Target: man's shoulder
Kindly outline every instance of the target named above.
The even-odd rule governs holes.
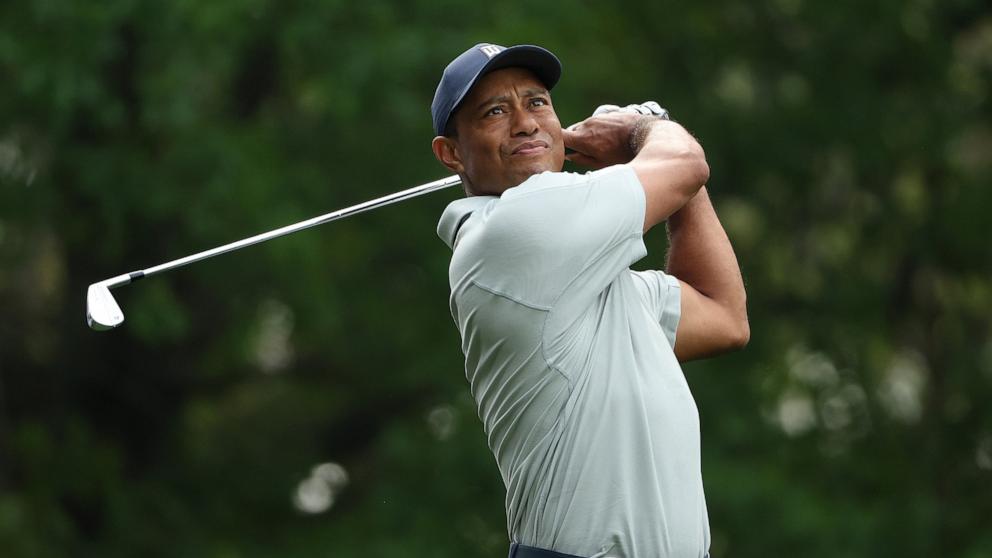
[[[508,189],[500,196],[480,196],[461,199],[450,203],[443,213],[436,232],[453,249],[460,231],[482,227],[487,231],[487,238],[494,241],[507,240],[526,242],[532,237],[546,238],[550,235],[572,233],[559,227],[560,218],[573,215],[592,206],[603,208],[620,204],[624,197],[620,194],[622,185],[640,190],[636,174],[628,165],[616,165],[585,173],[547,171],[533,175],[517,186]]]
[[[450,247],[454,246],[458,232],[471,216],[481,213],[492,213],[501,205],[509,205],[506,210],[500,211],[501,215],[512,216],[515,208],[520,206],[514,200],[549,191],[559,191],[560,187],[585,183],[587,174],[568,172],[554,172],[546,171],[532,176],[517,186],[508,189],[500,196],[472,196],[450,202],[443,212],[436,232]]]

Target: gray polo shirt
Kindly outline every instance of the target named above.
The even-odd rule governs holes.
[[[585,557],[704,557],[709,547],[709,530],[701,476],[698,412],[673,349],[680,310],[680,288],[676,279],[659,271],[635,272],[628,267],[646,255],[642,232],[646,202],[641,184],[630,166],[620,165],[585,174],[544,172],[496,197],[472,197],[451,202],[442,216],[437,232],[453,249],[449,272],[451,313],[460,332],[468,382],[506,488],[507,527],[511,541]]]

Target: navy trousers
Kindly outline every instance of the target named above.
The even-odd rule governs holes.
[[[517,543],[511,543],[508,558],[582,558],[576,556],[519,544]]]
[[[581,557],[538,548],[521,545],[517,543],[511,543],[508,558],[581,558]],[[707,553],[707,558],[710,556]]]

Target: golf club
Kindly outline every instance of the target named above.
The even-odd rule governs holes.
[[[119,326],[124,320],[123,312],[111,293],[110,289],[129,284],[145,277],[158,274],[192,263],[326,223],[460,184],[461,180],[457,175],[445,178],[358,204],[204,251],[145,269],[116,276],[90,285],[87,292],[87,322],[90,328],[100,331],[108,330]]]

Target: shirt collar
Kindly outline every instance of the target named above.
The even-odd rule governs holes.
[[[473,196],[451,202],[443,212],[437,227],[437,234],[450,248],[454,249],[457,234],[462,224],[469,219],[470,214],[481,209],[490,202],[499,198],[496,196]]]

